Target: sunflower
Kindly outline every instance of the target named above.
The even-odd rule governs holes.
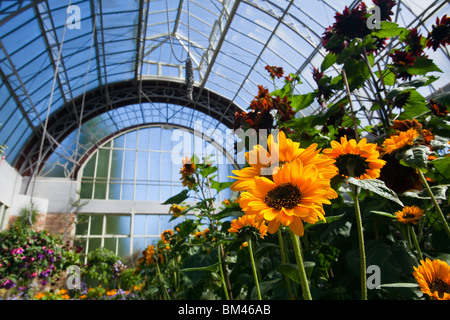
[[[434,260],[431,260],[427,257],[425,261],[421,260],[418,268],[414,267],[415,272],[413,274],[420,287],[421,291],[429,296],[434,300],[450,300],[450,266],[445,262],[438,259]]]
[[[163,239],[163,242],[167,244],[170,243],[171,239],[173,236],[174,235],[172,230],[168,229],[170,230],[164,230],[162,234],[161,232],[161,236],[160,234],[162,241]]]
[[[236,233],[241,235],[245,238],[250,235],[258,233],[261,238],[264,238],[267,234],[267,225],[264,223],[257,223],[255,220],[256,215],[244,215],[236,219],[231,222],[231,228],[227,232]]]
[[[169,212],[169,214],[171,214],[176,218],[180,216],[181,216],[181,212],[185,210],[188,207],[184,207],[174,204],[170,207]]]
[[[450,43],[450,18],[445,15],[440,19],[437,16],[436,20],[436,24],[432,26],[432,30],[429,34],[427,38],[427,46],[428,48],[432,47],[435,52],[441,44],[444,47]]]
[[[294,234],[301,236],[304,234],[303,221],[313,224],[320,219],[325,220],[324,215],[323,204],[329,204],[332,197],[329,192],[330,186],[330,180],[324,178],[320,175],[317,167],[312,164],[306,165],[299,159],[296,160],[283,166],[276,171],[271,180],[265,177],[255,177],[255,184],[251,187],[249,191],[243,193],[238,201],[242,209],[245,214],[256,215],[255,219],[258,221],[264,220],[268,222],[268,231],[272,234],[278,231],[280,224],[289,227]]]
[[[381,17],[380,19],[381,21],[385,21],[386,20],[391,21],[391,15],[393,15],[394,14],[392,10],[395,5],[396,5],[396,1],[392,0],[372,0],[372,2],[380,8]]]
[[[412,224],[416,225],[425,212],[421,209],[419,207],[412,205],[414,206],[406,206],[401,210],[394,213],[397,217],[397,221],[398,221],[405,224]]]
[[[180,170],[181,178],[183,186],[188,186],[186,187],[191,188],[195,185],[196,181],[193,175],[195,173],[196,167],[194,163],[186,156],[182,159],[183,165]]]
[[[377,179],[380,175],[380,170],[386,162],[379,158],[380,154],[377,150],[377,145],[375,144],[368,143],[366,138],[361,139],[358,143],[353,139],[348,141],[346,136],[340,138],[340,143],[336,141],[331,141],[331,149],[327,149],[323,150],[323,153],[331,158],[335,159],[338,170],[340,175],[346,178],[350,176],[354,177],[357,179]],[[349,172],[349,170],[354,172]]]
[[[275,142],[273,134],[269,135],[267,142],[268,150],[260,145],[256,145],[250,152],[246,152],[245,155],[247,162],[250,166],[242,169],[232,171],[237,177],[233,176],[229,177],[238,180],[230,186],[232,191],[243,191],[247,190],[255,185],[255,178],[261,176],[271,179],[276,168],[281,167],[300,158],[304,165],[314,164],[317,168],[321,176],[326,179],[330,179],[337,174],[337,169],[334,165],[334,160],[318,153],[321,151],[316,149],[318,144],[313,144],[305,149],[300,147],[300,143],[287,139],[284,132],[280,131],[277,136],[277,142]],[[337,194],[330,188],[329,192],[337,197]]]
[[[416,129],[412,128],[406,131],[401,131],[397,133],[399,134],[394,135],[389,138],[385,139],[384,143],[383,143],[385,148],[384,149],[387,154],[390,154],[394,152],[402,149],[408,146],[412,146],[414,141],[419,135],[419,134]]]

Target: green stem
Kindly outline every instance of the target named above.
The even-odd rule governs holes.
[[[443,223],[444,228],[449,238],[450,238],[450,228],[441,209],[440,208],[434,195],[422,171],[418,170],[417,170],[426,189],[431,198],[434,205],[438,213],[439,217]]]
[[[285,250],[283,237],[282,235],[281,228],[279,228],[277,232],[278,236],[279,243],[280,247],[280,251],[282,263],[285,264],[288,262],[287,259]],[[286,283],[290,298],[292,299],[290,300],[294,300],[294,295],[293,295],[291,287],[289,278],[286,277]]]
[[[159,264],[157,260],[158,258],[156,260],[156,266],[158,278],[161,286],[161,288],[163,295],[163,299],[166,300],[170,300],[170,298],[165,287],[162,276],[160,271]]]
[[[303,262],[303,257],[302,257],[300,241],[299,237],[296,235],[290,230],[290,234],[294,249],[294,251],[298,267],[298,274],[302,289],[304,299],[307,300],[312,300],[307,277]]]
[[[258,298],[258,300],[262,300],[259,284],[254,257],[253,252],[252,245],[253,247],[251,239],[247,239],[250,257],[253,274],[254,280]]]
[[[226,300],[230,300],[228,293],[227,287],[225,281],[224,275],[221,258],[221,251],[219,246],[218,248],[218,254],[219,266],[220,274],[221,278],[222,286],[223,287]]]
[[[361,285],[361,300],[367,300],[366,267],[366,261],[364,243],[362,220],[360,209],[358,196],[356,186],[352,186],[354,202],[358,233],[359,248],[360,258],[360,263]]]
[[[419,260],[424,260],[423,257],[418,241],[413,227],[412,225],[408,225],[409,230],[412,237],[415,248],[416,249],[419,256]]]

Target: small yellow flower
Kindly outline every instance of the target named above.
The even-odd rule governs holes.
[[[261,238],[264,238],[267,234],[268,228],[266,224],[264,222],[260,223],[255,222],[256,215],[244,215],[236,219],[234,219],[231,223],[231,227],[228,231],[232,233],[238,233],[245,232],[247,228],[248,229],[253,229],[258,231],[260,235]]]
[[[112,296],[117,294],[117,289],[112,289],[114,290],[107,291],[106,293],[108,296]]]
[[[44,294],[40,292],[39,293],[35,295],[35,298],[39,300],[43,298],[44,296],[45,298],[45,294]]]
[[[406,206],[401,210],[394,213],[397,217],[397,221],[398,221],[405,224],[412,224],[416,225],[425,212],[421,209],[419,207],[412,205],[414,206]]]
[[[85,295],[82,295],[78,298],[83,299],[84,299],[88,296]]]
[[[69,300],[70,298],[71,297],[67,294],[65,294],[60,297],[66,300]]]

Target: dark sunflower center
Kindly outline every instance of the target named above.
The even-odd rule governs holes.
[[[437,278],[431,283],[430,287],[430,291],[433,293],[437,291],[438,293],[438,295],[441,299],[444,295],[444,293],[450,293],[450,284],[446,283],[446,282],[439,278]]]
[[[339,170],[339,173],[344,176],[360,177],[362,174],[366,173],[369,168],[369,166],[365,158],[355,154],[344,154],[336,158],[335,164]],[[353,172],[349,172],[349,167]]]
[[[264,199],[265,202],[268,206],[281,210],[283,206],[284,208],[291,209],[295,207],[301,201],[302,197],[300,190],[297,186],[290,183],[284,183],[276,187],[267,193]]]

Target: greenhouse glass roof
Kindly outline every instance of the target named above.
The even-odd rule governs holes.
[[[6,159],[23,174],[31,174],[36,163],[55,154],[76,165],[83,153],[96,143],[91,139],[80,139],[86,144],[73,148],[79,136],[90,136],[100,140],[129,126],[153,123],[169,123],[191,127],[196,118],[205,119],[205,127],[222,130],[231,127],[236,109],[246,109],[256,94],[258,84],[273,89],[273,83],[263,68],[267,65],[281,66],[285,71],[299,74],[303,83],[297,88],[300,92],[310,92],[316,88],[311,71],[313,66],[319,66],[327,52],[321,47],[321,38],[325,29],[332,24],[335,13],[355,6],[361,1],[287,0],[114,0],[63,1],[47,0],[23,1],[1,1],[0,6],[0,142],[8,146]],[[450,13],[448,1],[429,0],[425,1],[402,0],[395,5],[393,20],[406,28],[419,27],[423,35],[429,31],[436,17]],[[442,48],[430,54],[443,71],[439,80],[433,83],[426,95],[445,87],[448,81],[444,75],[450,72],[448,51]],[[186,61],[192,61],[194,84],[192,100],[186,97]],[[319,105],[312,105],[298,116],[312,114]],[[92,135],[93,122],[100,130]],[[386,57],[376,57],[382,61]]]

